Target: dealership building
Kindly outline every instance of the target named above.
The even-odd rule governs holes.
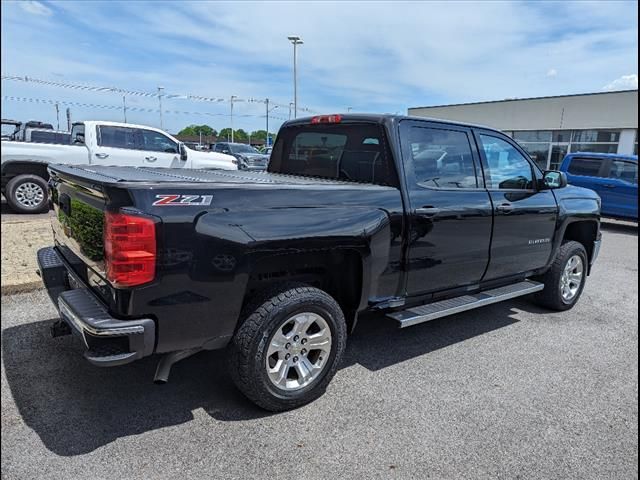
[[[408,115],[451,120],[483,125],[502,130],[517,141],[543,169],[555,169],[568,152],[594,152],[638,155],[638,89],[622,91],[494,101],[436,106],[408,108]]]

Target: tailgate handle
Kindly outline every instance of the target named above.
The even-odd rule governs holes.
[[[100,159],[104,159],[110,156],[108,155],[110,154],[102,153],[95,153],[95,156]]]
[[[157,157],[153,156],[149,156],[145,157],[146,160],[150,162],[155,162],[157,159]]]

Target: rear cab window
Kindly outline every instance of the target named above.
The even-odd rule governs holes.
[[[398,179],[392,157],[387,144],[385,133],[381,125],[364,123],[360,124],[348,123],[346,124],[307,124],[287,127],[279,132],[268,169],[269,172],[382,185],[398,187]]]

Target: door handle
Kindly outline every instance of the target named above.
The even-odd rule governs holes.
[[[416,208],[415,213],[419,215],[426,216],[433,216],[437,215],[440,211],[440,209],[435,207],[427,206],[425,206],[420,208]]]
[[[104,159],[110,156],[108,155],[110,154],[102,153],[95,153],[95,156],[100,159]]]
[[[504,203],[497,206],[496,205],[496,210],[503,213],[507,214],[512,212],[514,208],[512,204],[508,203]]]
[[[148,156],[144,158],[146,159],[145,160],[149,161],[150,162],[155,162],[157,159],[157,157],[152,156]]]

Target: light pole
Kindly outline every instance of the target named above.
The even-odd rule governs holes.
[[[297,118],[297,45],[303,44],[302,39],[298,36],[287,36],[288,40],[293,44],[293,63],[294,95],[294,118]]]
[[[124,123],[127,123],[126,110],[127,110],[126,103],[126,96],[123,95],[122,100],[123,98],[123,109]]]
[[[159,86],[158,89],[159,108],[160,114],[160,129],[163,130],[163,121],[162,102],[162,98],[164,87]]]
[[[56,111],[57,123],[57,130],[60,130],[59,121],[59,105],[57,101],[55,104]]]
[[[347,113],[349,113],[352,109],[352,107],[347,107]]]
[[[267,147],[270,146],[269,139],[269,113],[279,107],[277,105],[275,106],[271,109],[269,109],[269,98],[265,99],[266,111],[266,138],[265,142]]]

